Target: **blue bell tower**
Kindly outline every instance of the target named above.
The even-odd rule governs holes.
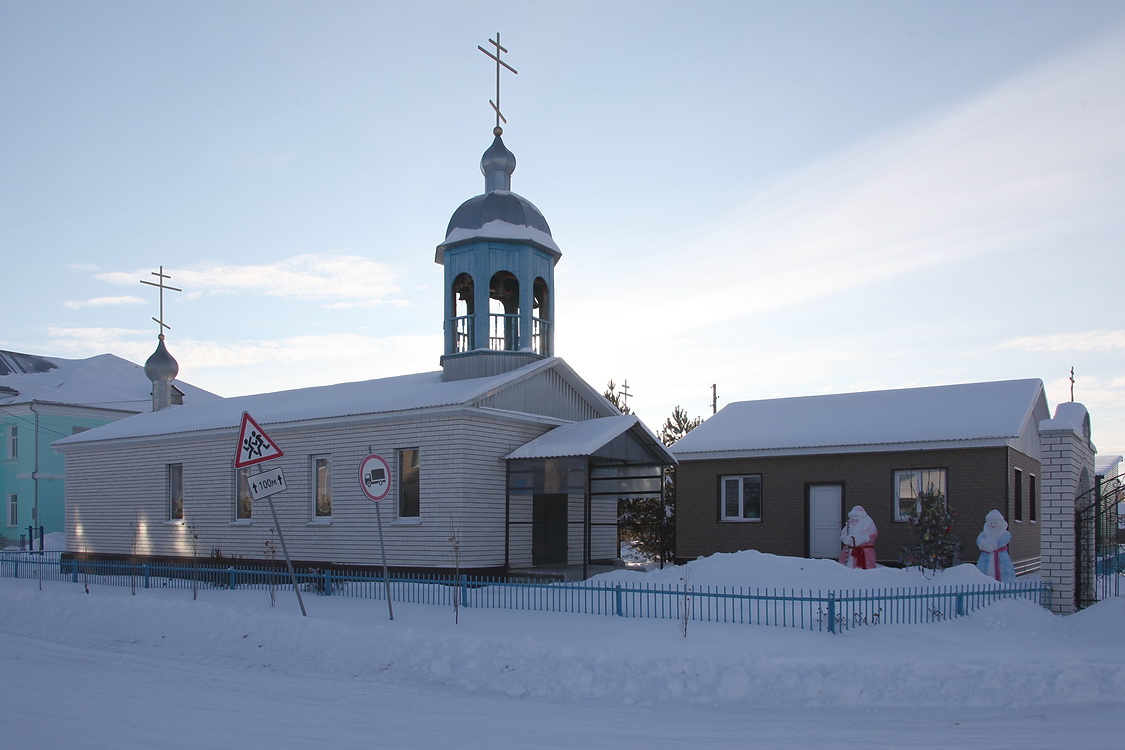
[[[444,351],[441,361],[444,380],[459,380],[502,373],[554,354],[554,267],[561,255],[542,212],[529,201],[511,190],[511,177],[517,161],[503,142],[499,104],[493,104],[497,117],[493,143],[482,156],[480,167],[485,179],[485,192],[464,202],[450,218],[444,242],[437,246],[435,261],[444,266]],[[498,58],[503,51],[497,34],[495,54],[479,48],[497,62],[497,101],[499,97],[499,66],[515,71]]]

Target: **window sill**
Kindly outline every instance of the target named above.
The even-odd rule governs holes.
[[[238,519],[229,523],[230,526],[249,526],[253,524],[253,519]]]
[[[751,519],[729,518],[722,518],[719,523],[760,523],[762,519]]]
[[[321,518],[315,519],[306,523],[305,526],[328,526],[332,525],[333,521],[332,517]]]
[[[163,521],[163,525],[168,526],[184,526],[185,524],[182,519],[174,519],[170,520]]]
[[[420,517],[399,517],[394,520],[392,524],[403,525],[419,525],[421,521]]]

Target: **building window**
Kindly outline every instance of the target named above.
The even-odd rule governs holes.
[[[252,518],[252,497],[249,486],[250,472],[249,467],[245,467],[235,471],[235,520],[247,520]]]
[[[947,499],[946,484],[946,469],[916,469],[914,470],[901,470],[895,472],[895,521],[904,521],[921,512],[921,506],[918,497],[920,493],[939,493]]]
[[[746,475],[742,476],[721,476],[720,521],[761,521],[762,485],[761,475]]]
[[[399,490],[399,517],[420,517],[420,474],[419,449],[415,448],[398,450]]]
[[[8,453],[9,458],[13,459],[18,458],[18,426],[10,426],[9,430]]]
[[[314,518],[331,518],[332,512],[331,469],[330,458],[326,456],[313,457]]]
[[[1021,470],[1015,468],[1013,482],[1013,519],[1016,521],[1024,521],[1023,474]]]
[[[183,464],[168,464],[167,469],[167,482],[168,514],[169,520],[183,520],[184,485],[183,470]]]
[[[13,493],[9,495],[8,527],[18,527],[18,495]]]
[[[1035,475],[1029,475],[1028,480],[1028,517],[1030,522],[1037,522],[1036,504],[1037,500],[1037,481]]]

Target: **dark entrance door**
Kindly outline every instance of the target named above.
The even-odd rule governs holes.
[[[565,565],[567,561],[567,494],[562,494],[533,494],[532,541],[532,561],[534,565]]]

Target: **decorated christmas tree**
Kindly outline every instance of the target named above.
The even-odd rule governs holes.
[[[960,544],[953,533],[957,515],[946,503],[942,492],[932,489],[918,493],[918,508],[908,519],[914,542],[902,548],[900,562],[905,566],[916,566],[928,571],[937,571],[959,564],[961,560]]]

